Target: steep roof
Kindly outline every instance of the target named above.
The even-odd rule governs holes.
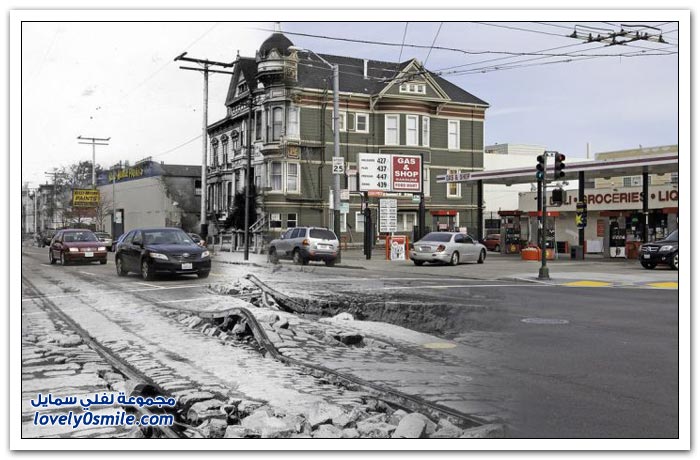
[[[263,42],[259,50],[260,57],[266,57],[268,52],[274,49],[278,50],[281,54],[285,55],[289,55],[288,48],[294,44],[283,33],[275,32]]]
[[[231,79],[225,103],[225,105],[231,104],[235,98],[235,93],[240,77],[240,72],[242,72],[247,83],[249,89],[253,89],[257,86],[256,81],[257,65],[254,58],[239,57],[237,63],[234,68],[234,74]]]

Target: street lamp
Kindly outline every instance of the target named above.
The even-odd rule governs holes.
[[[339,69],[337,64],[332,64],[313,51],[295,46],[290,46],[287,50],[305,52],[313,54],[325,64],[331,68],[333,73],[333,120],[334,142],[334,158],[340,157],[339,118]],[[340,238],[340,174],[334,172],[333,177],[333,230],[337,237]],[[338,261],[340,261],[340,246],[339,251]]]

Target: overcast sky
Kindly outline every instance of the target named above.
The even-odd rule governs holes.
[[[147,156],[173,164],[201,163],[202,73],[179,69],[173,58],[186,50],[190,56],[231,63],[238,53],[250,57],[271,32],[274,23],[26,23],[22,27],[22,180],[35,186],[46,181],[45,171],[92,157],[91,146],[78,144],[77,136],[111,138],[108,146],[97,146],[97,163],[107,168],[120,160],[136,161]],[[392,61],[418,58],[432,71],[444,71],[443,77],[491,104],[486,114],[485,143],[536,143],[572,156],[585,157],[587,141],[594,152],[678,143],[678,54],[636,57],[605,57],[547,65],[540,64],[570,57],[515,56],[504,54],[468,54],[434,49],[370,45],[289,34],[294,44],[323,53]],[[647,53],[677,51],[678,24],[648,21],[643,24],[659,26],[668,45],[639,40],[626,46],[603,46],[565,37],[582,25],[618,29],[606,23],[552,23],[545,24],[532,22],[483,24],[458,22],[365,23],[281,22],[283,31],[374,41],[457,48],[473,52],[532,52],[567,46],[550,53],[593,54]],[[229,77],[211,74],[209,90],[209,124],[225,116],[224,102]],[[528,66],[506,70],[502,68],[523,60]],[[499,70],[481,73],[483,66],[501,65]],[[471,73],[449,73],[467,70]]]

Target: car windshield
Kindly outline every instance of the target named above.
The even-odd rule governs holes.
[[[452,238],[452,233],[433,232],[423,237],[419,242],[450,242]]]
[[[163,229],[164,230],[148,230],[143,232],[143,237],[144,245],[186,245],[190,246],[194,244],[193,240],[184,231]]]
[[[63,237],[63,241],[67,243],[78,242],[94,242],[98,241],[95,235],[91,232],[66,232]]]
[[[678,241],[678,230],[674,230],[665,240],[668,241]]]
[[[313,238],[327,240],[335,240],[336,238],[335,234],[332,231],[323,229],[311,229],[309,233],[310,237]]]

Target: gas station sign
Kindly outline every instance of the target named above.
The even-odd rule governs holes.
[[[363,192],[404,192],[422,193],[422,164],[421,157],[416,155],[392,154],[358,153],[359,175],[359,190]]]

